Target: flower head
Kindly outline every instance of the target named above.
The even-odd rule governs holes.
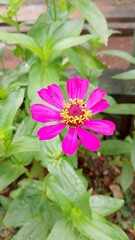
[[[94,115],[103,111],[109,107],[109,104],[104,98],[107,93],[99,88],[97,88],[93,91],[85,102],[85,97],[87,92],[89,83],[87,79],[79,79],[78,77],[74,77],[67,81],[67,85],[68,101],[65,101],[61,90],[59,86],[55,84],[49,86],[38,91],[38,94],[41,99],[52,106],[53,108],[47,106],[42,104],[33,104],[31,107],[31,112],[32,118],[38,122],[46,123],[51,122],[57,122],[55,124],[44,126],[38,130],[37,134],[40,140],[48,140],[55,137],[68,126],[68,131],[65,137],[62,142],[62,149],[65,154],[73,154],[77,150],[79,141],[79,139],[84,147],[91,151],[95,151],[100,148],[100,141],[98,137],[88,130],[94,131],[99,134],[108,135],[112,135],[115,129],[115,125],[112,121],[106,120],[97,120],[93,118]]]

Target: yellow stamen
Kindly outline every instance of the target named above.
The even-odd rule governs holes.
[[[72,99],[69,99],[69,102],[65,104],[64,108],[62,109],[60,114],[63,119],[62,118],[62,122],[68,124],[66,125],[75,126],[81,125],[83,124],[85,120],[87,120],[92,117],[92,111],[90,110],[86,110],[86,105],[84,101],[80,99],[76,98]]]

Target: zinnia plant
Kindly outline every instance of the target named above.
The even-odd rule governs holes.
[[[106,120],[98,120],[93,118],[95,114],[97,114],[105,110],[109,107],[109,103],[104,98],[107,92],[98,88],[92,91],[87,100],[84,99],[88,90],[89,84],[88,79],[82,79],[75,77],[67,80],[67,87],[68,99],[66,102],[63,96],[62,92],[59,86],[55,84],[50,85],[46,88],[42,88],[38,93],[39,97],[48,104],[49,104],[54,108],[41,104],[32,104],[31,109],[32,118],[37,121],[43,123],[54,122],[58,122],[55,124],[44,126],[38,130],[37,134],[40,140],[47,140],[51,139],[55,137],[62,131],[67,127],[68,131],[62,142],[62,149],[65,154],[73,154],[77,150],[79,141],[79,139],[84,147],[91,151],[97,151],[100,147],[100,141],[98,137],[88,130],[94,131],[94,132],[108,136],[108,135],[112,135],[115,129],[115,125],[112,121]]]

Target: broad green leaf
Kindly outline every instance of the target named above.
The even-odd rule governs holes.
[[[20,152],[18,152],[14,154],[14,158],[15,158],[17,162],[21,162],[23,166],[26,166],[30,164],[33,160],[34,158],[35,160],[35,156],[37,152],[31,151],[27,151],[27,148],[26,151]]]
[[[54,41],[54,42],[58,42],[61,39],[69,38],[70,37],[74,37],[78,36],[81,32],[83,27],[84,21],[81,19],[77,19],[75,20],[69,20],[64,23],[55,30],[52,37]]]
[[[6,99],[3,99],[1,103],[2,103],[2,108],[0,108],[0,117],[1,115],[0,122],[0,128],[2,128],[6,129],[12,126],[13,125],[13,121],[15,116],[18,109],[21,105],[23,101],[24,95],[24,89],[19,89],[11,93],[10,94]]]
[[[41,141],[40,143],[42,151],[43,156],[42,165],[46,167],[50,164],[48,163],[50,163],[54,161],[61,156],[62,153],[61,142],[60,138],[61,137],[57,136],[56,137],[50,140],[46,141]]]
[[[69,59],[70,63],[76,68],[78,72],[80,72],[83,77],[87,77],[89,74],[90,70],[104,69],[104,65],[94,57],[87,54],[83,49],[79,48],[71,48],[64,51],[64,55],[66,55]]]
[[[19,44],[25,47],[34,53],[37,54],[37,55],[41,60],[43,56],[42,51],[40,47],[38,45],[34,40],[34,39],[27,35],[20,33],[11,33],[5,32],[1,30],[0,33],[0,40],[9,44]]]
[[[49,232],[48,224],[47,219],[45,214],[41,214],[41,215],[32,219],[30,220],[32,221],[27,222],[19,231],[12,239],[13,240],[29,240],[27,239],[34,240],[44,240],[46,239]]]
[[[101,146],[100,151],[105,154],[114,155],[125,154],[129,154],[130,152],[131,147],[130,143],[123,140],[124,141],[120,140],[117,140],[118,139],[114,140],[106,140],[101,142]]]
[[[47,199],[45,193],[43,195],[44,189],[43,185],[42,183],[38,181],[37,183],[36,181],[21,189],[16,199],[14,199],[9,208],[5,216],[4,220],[4,224],[8,227],[16,227],[24,225],[27,222],[32,218],[37,215],[38,215],[44,211],[48,207],[47,204]]]
[[[134,177],[133,173],[134,169],[133,171],[133,167],[131,163],[131,162],[124,161],[123,163],[122,174],[121,173],[120,183],[124,192],[129,188],[133,181],[133,177]]]
[[[103,216],[107,216],[115,212],[121,208],[123,206],[124,202],[123,200],[115,198],[108,196],[98,195],[94,195],[90,197],[90,206],[93,211],[98,213],[102,215]]]
[[[30,116],[27,116],[21,123],[17,129],[15,133],[13,138],[12,143],[17,142],[18,139],[22,136],[31,136],[35,128],[36,124],[36,122],[32,120]]]
[[[10,160],[3,162],[0,163],[0,190],[4,189],[6,187],[14,181],[20,176],[24,173],[24,167],[18,163],[15,163]]]
[[[17,30],[18,28],[18,23],[12,19],[4,16],[0,16],[0,20],[1,20],[6,23],[16,28]]]
[[[51,231],[48,237],[47,236],[47,240],[65,240],[65,236],[66,238],[66,240],[77,240],[79,239],[77,235],[76,237],[76,232],[74,226],[73,227],[72,223],[66,222],[68,221],[64,219],[60,219],[54,226]]]
[[[77,51],[77,49],[70,48],[70,49],[65,50],[64,53],[65,56],[68,57],[69,61],[72,65],[82,76],[83,77],[87,77],[87,69],[86,69],[83,61],[81,60],[80,62],[80,56],[78,56]]]
[[[86,34],[86,35],[75,37],[68,37],[65,39],[63,39],[59,41],[53,45],[53,50],[57,51],[59,50],[63,50],[71,47],[76,46],[88,41],[89,40],[93,38],[93,35],[89,34]]]
[[[135,115],[135,104],[129,103],[122,103],[120,104],[116,104],[112,105],[105,111],[106,113],[117,114],[122,114],[127,115],[125,114],[130,115]]]
[[[92,29],[100,38],[101,43],[107,44],[109,34],[107,24],[107,22],[104,16],[100,10],[97,7],[93,1],[85,0],[74,0],[76,6],[80,11],[83,16],[89,23],[92,28]]]
[[[74,222],[73,223],[78,231],[80,232],[89,239],[92,240],[117,240],[112,238],[111,237],[104,233],[104,229],[100,230],[93,222],[92,220],[91,222],[88,218],[82,216],[78,221]]]
[[[130,151],[131,158],[131,162],[135,172],[135,132],[133,135],[133,140],[131,146],[131,153]]]
[[[8,91],[9,90],[0,88],[0,97],[1,99],[6,97],[8,93]]]
[[[47,240],[65,240],[65,236],[66,236],[66,240],[90,240],[83,235],[78,232],[73,225],[72,222],[70,222],[63,218],[56,222],[50,233],[47,238]]]
[[[116,225],[113,224],[107,220],[102,216],[94,212],[92,212],[93,220],[94,227],[95,225],[100,231],[104,233],[112,240],[129,240],[128,236]],[[99,239],[101,239],[100,237]]]
[[[122,80],[135,80],[135,70],[130,70],[128,71],[127,71],[123,73],[118,74],[112,77],[112,78]]]
[[[134,57],[130,54],[120,50],[106,50],[98,52],[98,55],[109,55],[118,57],[123,59],[131,63],[135,64],[135,57]]]
[[[117,104],[116,100],[111,96],[110,95],[106,95],[105,99],[109,102],[110,106],[111,105]]]
[[[86,190],[81,178],[77,175],[73,168],[68,164],[68,162],[63,159],[58,160],[60,161],[56,160],[54,161],[49,164],[48,167],[49,172],[53,175],[54,179],[55,180],[51,179],[49,182],[49,188],[52,192],[55,198],[59,203],[62,209],[67,213],[69,209],[70,211],[71,205],[72,203],[76,205],[74,206],[84,213],[90,218],[91,218],[91,214],[89,204],[89,194]]]
[[[43,47],[45,42],[48,40],[48,34],[50,27],[50,23],[48,19],[48,17],[46,13],[42,13],[44,14],[41,14],[37,20],[32,26],[29,32],[28,31],[28,35],[34,39],[41,47]]]
[[[21,137],[16,140],[18,141],[13,142],[9,148],[8,148],[7,152],[7,156],[21,152],[31,151],[33,152],[40,151],[40,147],[39,142],[37,138],[38,137],[22,136]]]
[[[29,72],[29,80],[28,91],[28,95],[31,100],[37,97],[37,91],[41,89],[42,88],[46,87],[51,84],[54,83],[58,83],[59,79],[58,70],[53,66],[45,66],[40,62],[37,63],[32,65]]]
[[[8,211],[10,205],[12,200],[8,197],[3,196],[5,195],[0,195],[0,203],[2,207],[5,211]]]
[[[19,88],[15,86],[26,86],[27,84],[26,74],[29,70],[29,65],[33,63],[29,62],[23,61],[16,69],[12,70],[6,70],[6,74],[2,77],[1,81],[1,85],[3,89],[7,89],[9,91],[10,89],[14,89],[15,87],[15,90]]]
[[[75,227],[83,234],[89,238],[87,239],[98,240],[119,240],[129,240],[125,233],[119,228],[115,225],[106,220],[105,218],[98,214],[94,212],[92,212],[92,216],[93,218],[94,219],[90,220],[84,216],[75,223]]]

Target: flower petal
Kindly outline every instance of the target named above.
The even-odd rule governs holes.
[[[116,128],[115,124],[111,121],[107,120],[102,120],[90,119],[84,123],[83,126],[85,126],[85,127],[98,133],[101,134],[108,136],[113,134],[115,129],[116,129]]]
[[[60,115],[60,112],[54,109],[52,109],[47,106],[40,104],[33,104],[31,107],[30,112],[31,110],[32,119],[33,119],[39,122],[46,123],[44,122],[58,121],[62,119]]]
[[[100,141],[98,137],[92,133],[87,131],[84,129],[80,127],[75,128],[77,129],[77,132],[81,142],[84,147],[91,151],[95,151],[99,149],[100,147]]]
[[[62,123],[59,124],[47,126],[45,126],[39,129],[37,133],[37,134],[39,138],[39,140],[47,140],[51,139],[55,137],[62,131],[63,131],[66,126],[66,124]]]
[[[53,84],[51,85],[46,88],[42,88],[42,89],[38,91],[38,94],[42,100],[46,101],[45,102],[50,104],[55,107],[59,109],[62,109],[64,104],[65,104],[65,102],[64,98],[62,94],[62,92],[59,86],[55,84]]]
[[[67,82],[67,87],[68,97],[72,99],[76,98],[80,99],[84,99],[87,92],[89,83],[87,79],[80,79],[77,77],[76,77],[69,79]]]
[[[110,105],[105,99],[100,100],[97,104],[96,104],[89,109],[92,110],[92,115],[99,113],[107,109]]]
[[[63,140],[62,143],[62,147],[63,151],[65,154],[69,154],[71,155],[77,150],[78,146],[78,141],[76,132],[76,128],[70,128],[66,136]]]
[[[93,90],[90,95],[86,103],[86,108],[89,109],[96,104],[102,99],[103,99],[106,94],[107,93],[103,90],[99,88],[97,88]]]

